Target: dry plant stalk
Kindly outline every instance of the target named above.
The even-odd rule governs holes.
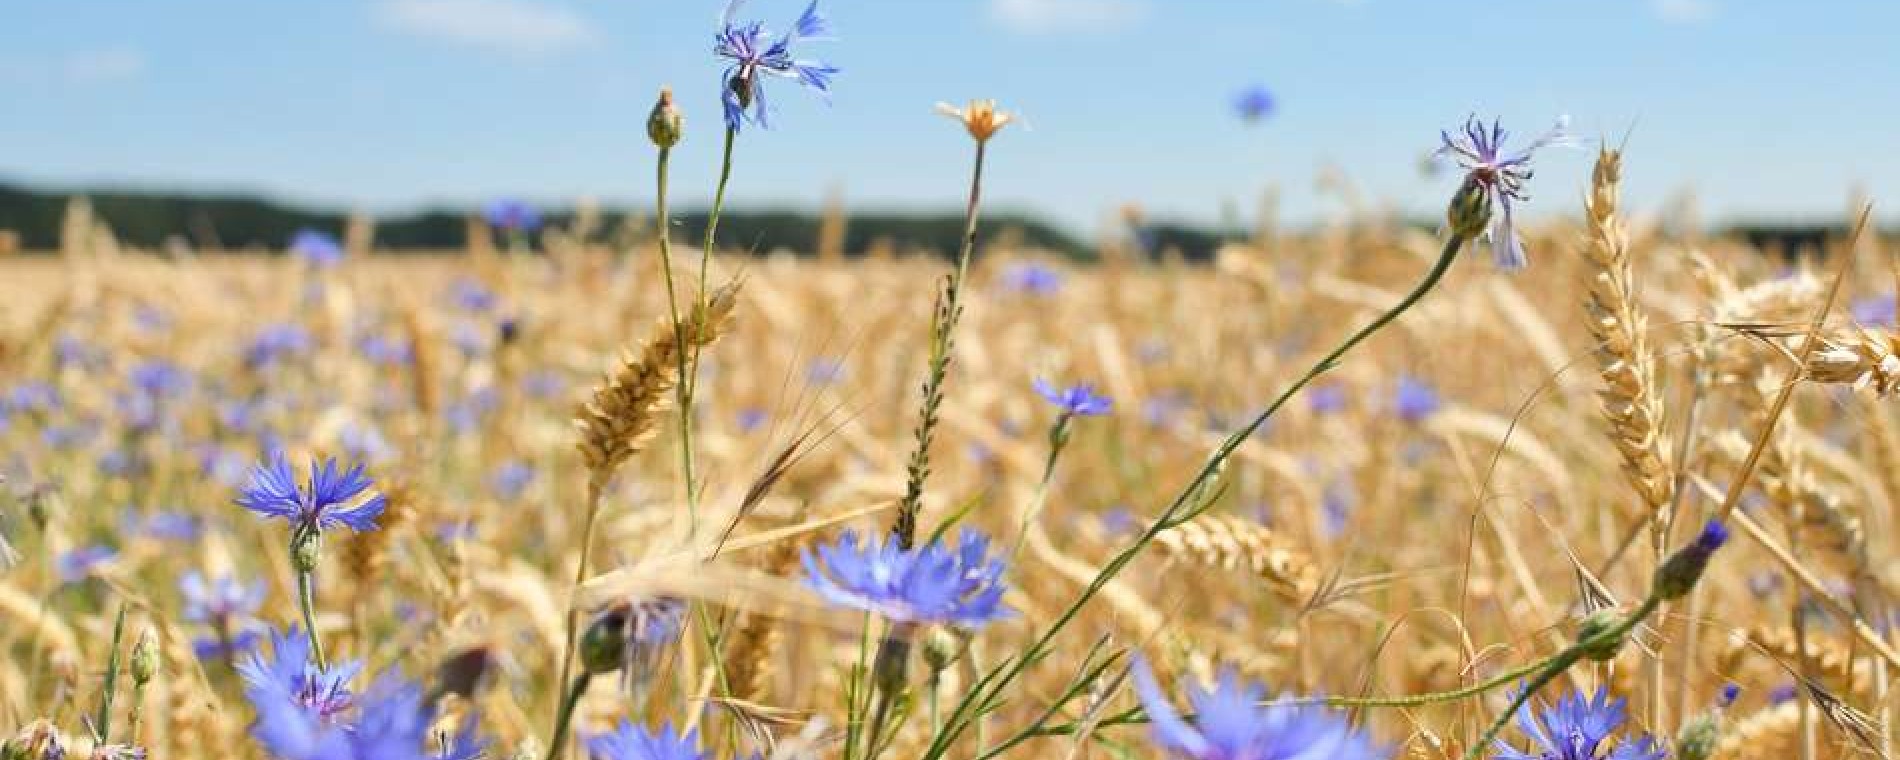
[[[772,668],[782,637],[779,621],[773,616],[756,611],[746,613],[727,649],[724,670],[733,698],[750,702],[761,702],[768,698],[773,673]],[[797,564],[803,542],[800,537],[792,537],[772,545],[760,568],[776,576],[787,576]]]
[[[600,494],[621,464],[643,448],[656,431],[659,414],[670,402],[669,392],[676,382],[682,335],[685,345],[701,349],[713,343],[728,330],[741,282],[736,280],[712,292],[703,309],[684,317],[679,331],[669,319],[658,320],[650,338],[638,355],[625,356],[617,370],[607,375],[579,411],[575,423],[580,433],[579,449],[589,473],[589,492]]]
[[[1158,534],[1155,542],[1163,555],[1205,566],[1226,569],[1242,568],[1266,581],[1274,592],[1291,603],[1304,604],[1319,586],[1319,573],[1309,556],[1277,535],[1269,528],[1227,515],[1203,515]]]
[[[1637,308],[1627,229],[1617,214],[1621,155],[1607,146],[1599,152],[1586,205],[1588,229],[1586,255],[1593,268],[1586,306],[1589,330],[1596,343],[1596,358],[1605,387],[1599,394],[1602,412],[1611,425],[1611,436],[1623,460],[1625,472],[1652,516],[1672,501],[1674,483],[1667,450],[1661,435],[1663,408],[1656,386],[1654,358],[1646,342],[1646,318]]]

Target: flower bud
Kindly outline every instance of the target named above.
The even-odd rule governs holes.
[[[304,530],[300,529],[293,534],[290,550],[290,556],[293,569],[300,573],[314,572],[318,567],[321,548],[321,533],[316,530]]]
[[[648,136],[656,146],[664,149],[673,147],[681,140],[683,133],[683,116],[674,103],[671,88],[662,88],[659,97],[650,114],[647,123]]]
[[[942,673],[963,656],[968,649],[969,634],[946,627],[938,627],[932,629],[924,638],[922,649],[922,658],[934,677]]]
[[[1592,613],[1583,619],[1577,631],[1577,644],[1584,657],[1593,661],[1604,662],[1611,660],[1619,653],[1626,640],[1625,634],[1611,635],[1623,624],[1623,615],[1613,609],[1603,609]]]
[[[588,673],[599,675],[615,671],[621,668],[625,661],[627,618],[629,608],[625,605],[617,605],[597,615],[582,635],[579,645],[580,660]]]
[[[1653,594],[1664,600],[1674,600],[1686,595],[1700,579],[1713,553],[1725,543],[1729,534],[1728,529],[1720,521],[1710,520],[1695,541],[1672,554],[1656,572],[1653,582]]]
[[[150,683],[158,673],[161,664],[159,647],[155,630],[148,625],[141,632],[131,651],[130,662],[130,673],[136,686],[143,687]]]
[[[874,660],[871,675],[872,684],[883,694],[892,695],[900,693],[904,688],[908,679],[908,662],[913,647],[914,627],[908,624],[895,624],[881,642]]]
[[[1451,200],[1447,213],[1447,220],[1453,234],[1466,240],[1474,239],[1484,233],[1489,223],[1492,210],[1491,187],[1474,175],[1468,175]]]

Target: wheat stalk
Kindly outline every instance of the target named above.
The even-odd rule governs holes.
[[[1164,555],[1205,566],[1230,570],[1242,569],[1266,581],[1274,592],[1289,602],[1304,605],[1319,585],[1319,573],[1309,556],[1284,540],[1269,528],[1226,515],[1203,515],[1159,533],[1155,543]]]
[[[671,320],[659,320],[640,354],[624,356],[619,367],[604,378],[578,412],[575,422],[580,434],[578,447],[590,475],[590,493],[601,493],[620,465],[641,449],[656,431],[659,413],[669,404],[668,393],[678,381],[678,359],[682,354],[682,346],[700,349],[713,343],[728,330],[741,282],[736,280],[714,291],[703,308],[684,318],[678,331]]]
[[[1590,274],[1587,307],[1589,329],[1595,341],[1598,368],[1605,387],[1599,394],[1602,412],[1611,426],[1611,437],[1623,460],[1625,472],[1652,516],[1671,502],[1674,488],[1668,453],[1661,435],[1663,408],[1656,386],[1654,358],[1646,342],[1646,318],[1637,309],[1627,229],[1617,212],[1621,158],[1619,151],[1606,147],[1599,152],[1586,202],[1588,235],[1585,255],[1595,270]]]

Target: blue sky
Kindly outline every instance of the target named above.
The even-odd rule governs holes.
[[[965,183],[968,138],[930,109],[934,102],[992,96],[1027,119],[994,142],[988,195],[996,205],[1046,213],[1085,233],[1121,203],[1139,202],[1154,216],[1210,221],[1230,202],[1250,212],[1262,187],[1279,185],[1287,217],[1306,221],[1341,213],[1341,195],[1316,187],[1315,176],[1334,168],[1364,196],[1405,210],[1436,210],[1455,180],[1421,176],[1420,156],[1467,113],[1496,114],[1525,137],[1567,112],[1580,133],[1618,138],[1633,128],[1625,171],[1628,202],[1652,211],[1691,187],[1706,218],[1840,219],[1855,186],[1886,202],[1883,218],[1900,220],[1900,47],[1900,2],[1663,0],[1534,1],[1441,0],[828,0],[839,38],[803,49],[843,68],[829,105],[774,80],[775,129],[743,134],[732,195],[735,206],[816,207],[834,186],[855,206],[956,209]],[[718,64],[709,53],[720,0],[44,0],[8,2],[0,12],[0,84],[8,104],[0,123],[0,178],[66,185],[101,184],[258,191],[302,203],[392,211],[515,195],[557,204],[585,194],[616,203],[650,198],[651,153],[642,126],[658,86],[672,84],[688,117],[688,137],[675,161],[675,192],[689,205],[708,196],[718,156]],[[1546,156],[1532,185],[1532,212],[1576,214],[1590,154],[1571,150]],[[1280,109],[1265,123],[1243,124],[1229,109],[1235,90],[1255,81],[1274,90]],[[744,13],[782,30],[802,8],[803,0],[751,0]]]

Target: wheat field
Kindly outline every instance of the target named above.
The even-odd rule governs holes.
[[[937,258],[798,259],[724,250],[706,262],[707,306],[700,307],[698,235],[676,233],[664,258],[654,232],[548,228],[516,244],[404,257],[355,246],[333,265],[293,257],[167,256],[119,247],[104,220],[75,205],[61,251],[0,259],[0,653],[0,717],[10,757],[52,757],[49,740],[86,757],[265,757],[255,678],[239,671],[280,632],[312,621],[329,660],[363,664],[353,690],[370,694],[373,673],[404,673],[426,692],[432,756],[449,758],[456,725],[476,727],[490,758],[542,758],[573,682],[573,733],[594,737],[619,722],[693,730],[707,757],[1235,757],[1156,743],[1133,685],[1154,676],[1174,695],[1228,672],[1280,695],[1340,698],[1322,712],[1388,757],[1447,758],[1504,751],[1475,744],[1535,672],[1650,596],[1655,573],[1713,515],[1734,534],[1691,588],[1632,618],[1630,641],[1553,669],[1530,711],[1571,691],[1627,699],[1625,735],[1649,734],[1675,758],[1892,757],[1900,446],[1889,400],[1896,258],[1872,232],[1795,260],[1729,239],[1669,234],[1651,210],[1618,208],[1621,157],[1604,151],[1592,187],[1541,188],[1546,211],[1570,203],[1573,218],[1524,230],[1530,267],[1504,274],[1472,245],[1431,291],[1214,461],[1209,455],[1353,330],[1394,306],[1438,259],[1446,234],[1373,221],[1230,241],[1205,267],[1111,251],[1084,265],[1004,242],[975,249],[966,277]],[[902,621],[842,608],[811,581],[841,533],[883,537],[906,509],[915,482],[915,542],[969,528],[991,538],[1006,615],[982,625]],[[314,456],[363,466],[383,509],[373,530],[327,529],[311,541],[237,503],[273,450],[299,473]],[[1038,379],[1112,399],[1105,414],[1054,406],[1033,390]],[[954,342],[942,340],[945,276],[952,276]],[[936,347],[945,346],[936,403],[924,404]],[[1513,721],[1498,737],[1516,749],[1529,741]],[[305,569],[313,587],[308,618],[298,598]]]

